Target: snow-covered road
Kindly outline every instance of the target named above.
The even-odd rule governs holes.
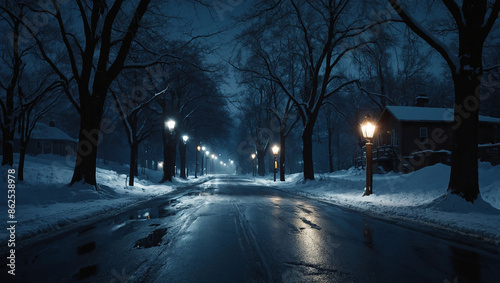
[[[493,282],[500,277],[500,248],[457,236],[412,227],[403,223],[391,223],[372,218],[358,212],[342,209],[329,204],[257,185],[250,180],[233,176],[214,179],[203,184],[152,200],[133,210],[19,250],[16,279],[20,281],[53,282],[79,280],[94,282],[325,282],[449,282],[479,281]]]

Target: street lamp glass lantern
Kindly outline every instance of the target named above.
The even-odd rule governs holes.
[[[197,149],[197,151],[200,152],[201,150],[201,148],[198,144]]]
[[[364,138],[370,140],[373,138],[376,126],[371,120],[371,119],[370,115],[367,115],[361,126],[362,132]]]
[[[272,148],[272,151],[274,155],[277,155],[279,151],[279,147],[276,145],[275,144]]]
[[[211,152],[207,151],[205,152],[207,157],[208,157],[210,153]]]
[[[182,138],[184,142],[185,144],[189,138],[187,135],[183,135]]]
[[[174,120],[171,119],[165,122],[166,127],[170,130],[168,131],[172,132],[174,130],[176,123]]]
[[[255,159],[256,155],[255,154],[251,154],[251,158],[254,159]]]
[[[206,151],[206,147],[204,146],[200,149],[202,149],[202,151]]]
[[[212,153],[211,158],[214,159],[215,157],[214,153],[213,155]]]

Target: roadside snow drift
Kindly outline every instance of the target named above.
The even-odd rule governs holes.
[[[195,179],[191,178],[187,180],[175,179],[173,183],[157,184],[161,177],[161,172],[147,169],[146,174],[142,174],[137,178],[133,187],[128,186],[127,179],[128,168],[117,164],[105,165],[99,162],[96,176],[99,187],[97,191],[91,186],[87,184],[76,184],[69,186],[73,172],[74,160],[68,160],[64,157],[51,155],[41,155],[36,157],[26,156],[26,163],[24,171],[24,182],[16,181],[15,203],[16,235],[16,240],[20,240],[34,236],[41,233],[54,231],[82,221],[113,213],[156,196],[171,192],[178,187],[192,184]],[[0,186],[7,188],[7,166],[1,171],[6,173],[1,176]],[[2,196],[3,200],[2,205],[3,211],[7,212],[7,192]],[[1,230],[0,237],[2,241],[8,237],[7,230]],[[196,179],[197,183],[204,180],[208,177],[204,176]]]

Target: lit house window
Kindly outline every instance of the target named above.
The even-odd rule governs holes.
[[[428,131],[427,127],[420,127],[419,132],[420,132],[419,136],[420,138],[420,142],[422,142],[422,143],[427,141],[428,137]]]

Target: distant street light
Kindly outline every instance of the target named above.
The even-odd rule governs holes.
[[[174,130],[176,124],[175,120],[171,119],[170,119],[166,121],[165,122],[165,128],[167,128],[170,134],[168,138],[166,149],[166,157],[164,161],[163,167],[164,177],[164,181],[167,180],[171,182],[172,182],[172,176],[175,176],[174,157],[174,144],[173,140]]]
[[[272,151],[274,155],[274,182],[276,182],[277,165],[277,156],[279,151],[279,147],[276,145],[275,144],[272,148]]]
[[[168,129],[170,133],[173,133],[174,127],[175,129],[176,122],[173,120],[171,119],[167,121],[166,120],[165,124]]]
[[[182,137],[184,144],[186,144],[189,138],[187,135],[183,135]]]
[[[208,175],[208,168],[209,164],[208,161],[210,154],[210,152],[208,150],[204,153],[206,153],[206,158],[205,156],[206,161],[205,159],[206,163],[205,161],[206,165],[205,164],[206,168],[205,174]]]
[[[253,176],[257,175],[255,173],[255,159],[256,155],[255,154],[251,154],[251,157],[253,161],[252,170],[252,176]]]
[[[205,145],[204,147],[203,145],[201,148],[202,153],[201,154],[201,172],[200,176],[202,176],[204,173],[204,161],[205,157],[204,156],[206,149]]]
[[[373,167],[372,162],[372,141],[374,134],[376,126],[372,121],[369,113],[365,118],[361,126],[363,136],[366,140],[366,187],[363,196],[372,194],[372,179],[373,175],[372,171]]]
[[[214,172],[214,158],[215,158],[217,157],[213,154],[211,154],[212,164],[211,169],[212,175]]]
[[[196,153],[195,164],[195,178],[197,178],[198,169],[199,167],[198,156],[201,150],[201,146],[199,144],[196,149],[197,149]]]

